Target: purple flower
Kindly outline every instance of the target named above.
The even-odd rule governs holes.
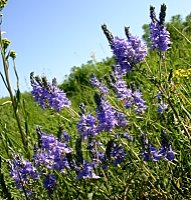
[[[133,136],[132,136],[127,133],[123,133],[122,136],[122,138],[125,138],[130,141],[133,141]]]
[[[118,79],[113,85],[113,87],[114,87],[117,94],[117,98],[121,99],[121,100],[129,98],[130,100],[132,97],[132,90],[127,88],[126,82],[122,79]]]
[[[92,115],[88,114],[87,115],[83,114],[80,119],[80,120],[77,125],[78,132],[81,136],[83,139],[87,139],[89,136],[93,136],[97,135],[97,131],[96,120]]]
[[[85,179],[99,179],[100,177],[101,176],[97,176],[93,171],[93,168],[91,164],[90,164],[86,161],[84,161],[82,169],[80,169],[80,172],[79,170],[78,175],[76,179],[78,180]]]
[[[45,109],[48,108],[52,108],[57,112],[58,112],[64,107],[69,107],[71,103],[64,92],[65,91],[60,90],[54,83],[52,84],[46,81],[47,80],[43,77],[41,81],[41,79],[37,77],[33,77],[33,75],[31,75],[32,96],[33,96],[35,101],[39,104],[41,108]]]
[[[170,161],[174,160],[175,158],[176,153],[172,150],[172,147],[167,137],[167,135],[166,131],[162,130],[161,133],[161,144],[160,151],[159,151],[163,156],[166,159]]]
[[[71,151],[73,150],[64,143],[58,141],[55,136],[46,134],[47,133],[42,133],[42,138],[41,136],[42,144],[41,148],[43,148],[49,151],[50,149],[51,151],[54,150],[56,151],[57,149],[63,153],[61,154],[65,154],[73,152]]]
[[[135,105],[135,111],[138,113],[144,113],[144,112],[147,108],[148,107],[145,103],[147,102],[142,98],[142,93],[138,90],[137,90],[133,92],[133,105]]]
[[[142,150],[142,153],[141,153],[143,157],[143,160],[146,161],[151,161],[149,160],[153,161],[157,161],[161,159],[160,153],[159,155],[158,153],[158,149],[150,144],[149,142],[147,145],[146,143]]]
[[[129,108],[133,106],[135,107],[135,111],[138,113],[143,113],[147,108],[146,102],[145,101],[142,97],[142,93],[138,90],[135,90],[134,93],[131,89],[127,88],[127,86],[124,80],[120,78],[113,84],[113,86],[117,94],[117,98],[121,99],[125,105],[126,108]]]
[[[147,48],[143,41],[138,38],[130,35],[128,39],[123,39],[116,37],[112,40],[111,47],[118,63],[120,66],[123,73],[125,73],[131,70],[134,64],[141,62],[145,57],[147,54]]]
[[[175,158],[176,153],[172,150],[172,147],[168,141],[165,130],[164,132],[163,130],[161,133],[161,146],[159,150],[156,147],[152,146],[146,137],[145,134],[142,134],[142,142],[143,146],[141,154],[142,154],[144,162],[145,161],[158,161],[162,159],[167,159],[165,160],[173,161]]]
[[[173,161],[175,158],[176,153],[172,150],[172,146],[171,145],[167,146],[169,147],[161,146],[159,152],[158,150],[158,155],[165,159],[169,161]]]
[[[155,8],[151,6],[150,9],[150,16],[152,21],[149,26],[150,26],[150,36],[151,40],[152,48],[156,48],[159,52],[163,52],[168,50],[169,48],[170,43],[171,45],[170,38],[170,33],[169,33],[164,25],[166,13],[166,6],[167,5],[163,4],[161,6],[160,16],[159,14],[159,21],[156,17],[155,10]]]
[[[98,129],[96,130],[101,131],[111,131],[114,126],[116,126],[118,122],[117,121],[116,117],[116,113],[115,111],[108,102],[104,100],[103,96],[99,97],[98,95],[96,100],[97,106],[96,110],[97,114],[97,118],[99,122]]]
[[[120,66],[121,65],[115,65],[117,66],[113,66],[112,70],[112,74],[116,79],[120,79],[126,74],[126,70],[122,70]]]
[[[56,186],[56,176],[52,175],[53,174],[50,174],[46,175],[46,176],[43,181],[43,185],[44,187],[47,191],[50,196],[53,192]]]
[[[70,142],[71,139],[69,134],[65,132],[64,132],[62,133],[61,134],[59,140],[61,142],[67,142],[65,143]]]
[[[111,149],[111,155],[113,162],[114,166],[118,166],[117,165],[122,163],[126,157],[127,156],[124,149],[121,145],[117,143],[113,143],[113,145]]]
[[[33,159],[37,167],[41,166],[45,166],[50,169],[58,170],[62,172],[63,169],[64,171],[64,168],[69,168],[69,164],[67,158],[67,154],[69,154],[73,151],[72,150],[68,145],[63,142],[59,142],[56,138],[55,136],[46,134],[42,132],[42,134],[40,140],[41,145],[39,149],[36,150],[34,154]]]
[[[173,151],[171,146],[170,144],[169,149],[166,154],[166,157],[165,158],[170,161],[173,161],[175,158],[176,153]]]
[[[134,107],[135,110],[137,114],[141,113],[145,113],[144,112],[147,108],[148,107],[145,103],[147,102],[142,98],[142,94],[139,90],[135,90],[137,91],[132,92],[132,96],[130,96],[124,99],[123,102],[124,103],[126,108]]]
[[[32,163],[21,158],[17,156],[13,156],[13,157],[10,170],[10,175],[14,180],[16,185],[19,189],[23,189],[23,187],[27,187],[24,189],[28,189],[29,186],[32,180],[36,180],[39,179],[40,175],[36,168],[32,165]]]
[[[130,34],[128,38],[128,41],[132,47],[133,51],[134,49],[134,54],[132,58],[132,61],[130,62],[134,63],[138,63],[142,61],[143,61],[147,54],[147,47],[145,43],[144,43],[142,39],[140,39],[137,37],[133,36]]]
[[[117,94],[117,98],[121,99],[125,105],[126,108],[128,108],[132,107],[133,103],[133,93],[131,89],[127,88],[127,86],[124,80],[123,79],[119,79],[113,84],[115,85],[113,85]]]
[[[156,48],[159,52],[166,51],[170,48],[169,46],[171,43],[170,38],[170,34],[167,30],[165,26],[160,24],[157,22],[151,22],[150,25],[150,35],[152,46],[152,48]]]
[[[157,161],[161,159],[161,156],[158,155],[158,149],[151,144],[147,138],[145,133],[141,132],[141,139],[142,147],[141,154],[142,156],[144,161]]]
[[[116,126],[120,128],[125,127],[127,126],[129,122],[126,118],[126,115],[124,113],[117,111],[115,111],[115,115],[117,122]]]
[[[91,79],[90,77],[90,82],[92,86],[99,88],[99,89],[102,93],[107,94],[109,93],[108,88],[101,83],[97,78],[96,76],[92,75]]]
[[[162,103],[158,106],[157,111],[157,112],[161,113],[161,114],[165,112],[167,110],[168,106],[168,104]]]
[[[107,143],[104,157],[103,162],[104,165],[102,166],[106,165],[107,162],[113,163],[114,166],[118,166],[117,165],[122,163],[126,157],[127,156],[125,150],[122,145],[112,139]],[[116,133],[115,137],[117,138],[118,136]]]

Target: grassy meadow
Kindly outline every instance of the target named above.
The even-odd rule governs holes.
[[[8,89],[10,97],[0,99],[0,199],[51,199],[92,200],[96,199],[133,200],[159,199],[164,200],[186,200],[191,199],[191,57],[191,13],[183,21],[180,15],[173,16],[170,22],[164,23],[170,33],[170,48],[164,51],[153,50],[150,38],[149,25],[143,25],[144,34],[143,38],[148,47],[147,54],[140,62],[133,63],[131,70],[121,75],[117,70],[121,68],[115,55],[111,58],[107,58],[100,62],[89,61],[81,66],[72,68],[69,76],[58,86],[45,78],[37,75],[31,75],[32,94],[28,92],[20,93],[19,86],[14,92],[10,90],[8,76],[9,70],[7,64],[10,60],[17,61],[14,52],[9,51],[9,42],[3,38],[0,38],[2,61],[1,73],[2,81]],[[114,49],[113,39],[110,31],[107,28],[106,39],[112,39],[110,46]],[[126,32],[127,40],[133,39]],[[164,15],[164,11],[161,6],[161,13]],[[136,50],[135,58],[140,50]],[[66,102],[63,105],[60,99]],[[160,23],[163,18],[159,16]],[[15,70],[15,75],[20,74]]]

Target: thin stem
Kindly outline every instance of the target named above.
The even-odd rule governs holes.
[[[146,60],[145,58],[144,61],[145,62],[148,69],[153,77],[154,77],[154,75],[149,65]]]
[[[17,81],[17,89],[19,89],[19,78],[16,68],[15,60],[13,58],[13,65],[15,74]]]
[[[21,121],[20,117],[18,113],[18,108],[17,101],[13,94],[11,85],[10,83],[9,72],[8,68],[9,68],[8,62],[6,58],[6,53],[2,43],[1,28],[1,26],[0,27],[0,41],[1,55],[3,63],[5,78],[6,86],[9,93],[9,95],[11,99],[13,109],[14,113],[17,123],[19,131],[21,136],[22,142],[23,145],[28,158],[30,158],[30,153],[28,147],[28,142],[26,138],[26,134],[24,132],[22,128]],[[15,64],[14,66],[14,67],[16,71]],[[17,80],[17,85],[18,83],[18,78]],[[17,72],[16,75],[17,76],[18,76]],[[1,25],[1,22],[0,24]]]
[[[162,77],[162,54],[163,53],[159,52],[160,56],[159,65],[159,79],[161,83]]]
[[[187,42],[191,44],[191,41],[180,31],[173,25],[172,26],[173,28],[186,39]]]

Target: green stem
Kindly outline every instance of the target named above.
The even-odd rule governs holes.
[[[20,133],[23,146],[28,158],[30,158],[30,153],[28,147],[28,142],[26,138],[26,134],[24,132],[22,128],[21,121],[20,117],[18,113],[18,105],[16,99],[13,94],[12,89],[10,82],[9,73],[9,69],[8,71],[9,66],[8,62],[6,58],[6,53],[2,43],[1,30],[1,26],[0,29],[0,43],[1,53],[3,64],[4,71],[6,84],[9,94],[9,95],[11,99],[13,109],[15,117],[18,127]],[[18,76],[17,73],[16,75]],[[17,83],[18,85],[18,82]]]

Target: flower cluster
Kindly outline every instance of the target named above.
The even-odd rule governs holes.
[[[64,92],[65,91],[60,90],[55,84],[55,83],[50,84],[52,83],[47,82],[46,78],[44,76],[41,80],[39,77],[35,77],[34,78],[33,73],[31,73],[31,77],[32,95],[33,96],[35,101],[39,104],[41,108],[45,109],[46,108],[52,108],[56,111],[58,112],[59,111],[64,107],[69,107],[71,103]]]
[[[31,162],[27,161],[26,161],[22,158],[18,157],[20,156],[13,155],[13,158],[11,163],[10,164],[10,175],[14,180],[17,187],[17,188],[23,190],[23,188],[29,197],[30,195],[31,197],[32,193],[30,189],[28,189],[28,185],[32,183],[32,180],[36,180],[40,178],[40,174],[37,170],[37,168],[33,166]]]
[[[52,194],[53,190],[56,186],[56,179],[57,179],[55,175],[50,173],[47,174],[48,171],[51,172],[57,171],[63,173],[65,168],[70,169],[70,164],[69,156],[72,152],[72,150],[66,143],[58,141],[55,136],[47,134],[43,132],[38,128],[37,129],[38,139],[38,143],[39,144],[35,145],[33,158],[33,162],[30,162],[15,156],[14,156],[10,165],[10,175],[14,180],[17,187],[21,190],[25,189],[28,196],[33,194],[30,189],[31,183],[35,180],[42,178],[44,187],[47,191],[50,196]],[[65,141],[68,141],[68,137],[65,133],[63,137]]]
[[[174,71],[173,76],[174,79],[183,78],[187,78],[187,79],[191,78],[191,68],[187,69],[178,69]]]
[[[99,88],[100,91],[104,94],[108,94],[109,93],[108,88],[101,83],[97,78],[96,76],[92,75],[91,79],[90,77],[90,82],[92,86]]]
[[[150,25],[150,36],[153,50],[155,48],[160,52],[166,51],[170,48],[169,45],[170,43],[171,45],[170,38],[170,34],[167,30],[166,27],[165,27],[161,25],[157,22],[151,22]]]
[[[131,36],[130,35],[128,39],[122,39],[118,37],[116,37],[112,40],[111,47],[112,50],[114,55],[115,55],[117,62],[120,66],[121,68],[121,72],[124,73],[125,73],[131,70],[134,64],[141,62],[146,56],[147,54],[147,48],[143,41],[137,37]]]
[[[114,166],[118,166],[117,165],[122,163],[126,157],[127,155],[124,148],[123,149],[122,145],[117,143],[113,143],[113,145],[111,149],[111,157],[113,158],[113,162]]]
[[[136,112],[139,113],[143,113],[147,108],[146,102],[142,97],[142,93],[138,90],[132,91],[131,89],[127,88],[127,86],[124,80],[122,79],[118,79],[113,85],[114,88],[117,94],[117,98],[121,99],[123,102],[126,108],[134,107]]]
[[[52,194],[54,189],[55,189],[56,185],[56,176],[52,175],[53,174],[49,174],[47,175],[46,175],[43,181],[43,185],[44,187],[47,191],[50,196]]]
[[[103,96],[95,95],[95,98],[97,106],[96,110],[97,114],[97,119],[99,122],[98,127],[97,125],[97,129],[100,133],[100,131],[111,131],[113,128],[121,126],[122,127],[123,127],[127,126],[128,122],[125,115],[121,112],[117,111],[110,105],[108,101],[105,100]]]
[[[113,85],[114,88],[117,94],[117,95],[116,97],[122,100],[127,99],[127,98],[130,99],[132,98],[132,93],[133,93],[131,89],[127,88],[127,86],[125,80],[121,79],[118,79]]]
[[[68,145],[63,142],[59,142],[56,138],[55,136],[46,134],[47,133],[42,132],[39,141],[40,148],[36,150],[34,155],[33,158],[36,166],[45,166],[50,169],[55,170],[61,171],[65,169],[63,168],[69,168],[69,164],[66,155],[72,152],[72,150]]]
[[[166,132],[164,131],[162,131],[161,134],[161,146],[159,150],[158,151],[157,147],[152,146],[152,145],[147,139],[145,134],[142,134],[142,144],[143,142],[142,154],[144,161],[158,161],[162,159],[168,160],[169,161],[173,161],[175,158],[176,153],[172,150],[172,147],[167,138]]]
[[[150,14],[152,22],[151,22],[149,26],[150,26],[150,36],[152,47],[152,48],[156,48],[159,52],[163,52],[168,50],[171,43],[170,38],[170,33],[169,33],[164,25],[165,18],[166,12],[166,7],[164,4],[161,6],[161,10],[159,18],[160,18],[159,21],[156,17],[155,12],[155,8],[151,6],[150,11],[151,14]]]
[[[89,136],[93,136],[97,135],[97,131],[96,120],[92,115],[88,114],[87,115],[83,114],[80,119],[78,123],[77,124],[77,128],[78,132],[81,136],[83,139],[87,139]]]
[[[78,174],[77,178],[75,179],[79,180],[83,178],[84,179],[99,179],[100,177],[96,175],[93,171],[93,169],[92,165],[87,162],[88,161],[84,161],[83,166],[81,170]]]

